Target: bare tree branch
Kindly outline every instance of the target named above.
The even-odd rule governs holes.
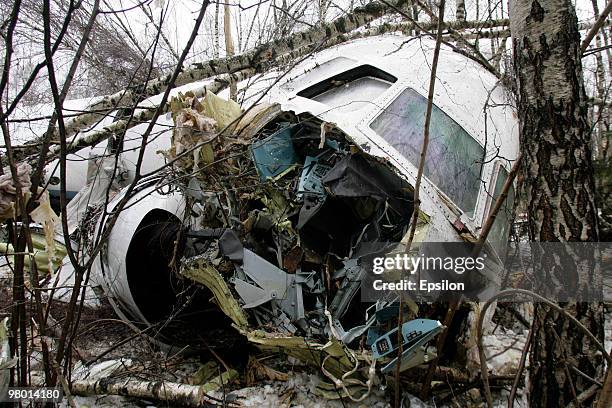
[[[591,29],[586,36],[581,45],[581,51],[584,53],[587,49],[590,43],[597,33],[604,25],[608,16],[612,10],[612,0],[609,0],[606,6],[602,12],[599,16]]]
[[[317,43],[343,35],[372,21],[388,12],[389,8],[378,2],[372,2],[365,6],[357,9],[351,14],[337,19],[320,27],[294,34],[290,37],[264,44],[249,52],[229,58],[215,59],[202,63],[196,63],[187,68],[180,67],[181,71],[173,85],[178,86],[226,73],[230,73],[249,68],[254,68],[259,72],[265,70],[274,59],[283,54],[289,54],[298,48]],[[89,106],[86,111],[106,109],[113,110],[117,105],[133,103],[138,97],[145,98],[163,92],[170,82],[171,76],[165,75],[149,82],[146,87],[135,87],[103,98],[99,101]],[[67,137],[72,136],[80,130],[89,126],[103,116],[98,113],[87,112],[66,124]]]

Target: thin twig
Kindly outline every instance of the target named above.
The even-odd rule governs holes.
[[[423,143],[420,155],[420,160],[414,188],[413,201],[413,208],[408,239],[406,245],[405,251],[409,252],[415,233],[420,210],[420,188],[424,170],[429,142],[431,118],[433,107],[433,102],[438,61],[442,39],[442,33],[444,24],[443,20],[445,7],[445,0],[441,0],[439,5],[438,14],[436,40],[431,69],[429,83],[428,96],[424,128]],[[402,326],[403,322],[403,312],[402,297],[400,295],[397,328],[398,345],[397,360],[397,364],[395,370],[395,407],[400,408],[400,383],[399,379],[403,349]]]
[[[612,359],[606,350],[593,333],[589,330],[578,320],[558,305],[543,297],[533,292],[523,289],[508,289],[498,293],[489,299],[484,305],[477,324],[477,343],[479,354],[481,369],[481,374],[483,381],[483,386],[488,407],[493,408],[493,403],[488,380],[488,371],[482,338],[483,321],[487,310],[495,300],[512,295],[521,294],[531,297],[549,306],[557,311],[575,324],[579,330],[585,334],[591,341],[602,353],[608,364],[612,364]]]
[[[508,400],[508,408],[513,408],[516,394],[521,379],[522,373],[524,369],[526,360],[530,347],[533,337],[535,320],[533,321],[523,349],[517,370],[517,371],[510,393]]]
[[[591,29],[587,34],[581,45],[581,52],[584,53],[587,49],[590,43],[597,33],[603,26],[608,16],[612,10],[612,0],[609,0],[606,6],[599,16]]]

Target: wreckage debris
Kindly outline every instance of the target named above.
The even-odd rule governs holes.
[[[121,153],[116,164],[103,155],[90,162],[98,171],[88,171],[88,184],[71,203],[68,220],[71,238],[86,248],[101,231],[108,231],[110,215],[122,201],[127,201],[94,263],[92,277],[101,286],[115,311],[135,332],[152,337],[163,349],[195,350],[200,355],[231,349],[241,363],[232,361],[212,377],[208,361],[187,382],[213,388],[236,377],[234,369],[245,368],[247,383],[255,379],[284,380],[287,367],[259,362],[275,355],[302,362],[319,371],[316,393],[330,399],[344,398],[359,401],[391,384],[393,371],[399,366],[402,384],[436,357],[435,338],[446,328],[438,321],[445,313],[445,306],[404,298],[402,311],[393,292],[365,303],[361,289],[374,260],[393,253],[407,255],[405,247],[410,240],[414,251],[425,251],[422,243],[444,241],[475,242],[482,204],[471,176],[462,183],[454,182],[478,170],[472,159],[483,157],[477,125],[466,119],[465,112],[446,103],[463,88],[450,86],[433,116],[435,161],[426,163],[414,240],[406,235],[413,210],[413,166],[417,143],[404,143],[404,127],[416,141],[423,132],[423,122],[414,119],[427,107],[422,88],[424,70],[401,75],[394,61],[382,66],[396,76],[358,59],[339,57],[335,54],[294,76],[267,100],[279,103],[252,105],[245,113],[234,101],[226,101],[209,91],[182,92],[169,103],[171,113],[161,121],[173,120],[171,146],[163,145],[163,171],[152,171],[128,191],[133,165]],[[441,363],[446,364],[448,356],[468,355],[470,328],[459,327],[475,313],[467,304],[447,329],[451,338],[466,338],[442,349]],[[83,383],[83,393],[98,392],[96,382]],[[151,382],[132,382],[134,396]],[[120,139],[109,141],[111,151],[124,148]],[[458,194],[469,183],[475,194]],[[355,43],[356,50],[373,45]],[[506,112],[492,115],[505,120]],[[387,271],[392,279],[400,270]],[[107,194],[113,200],[104,209]],[[401,103],[409,95],[411,104]],[[473,380],[464,374],[462,382]],[[456,135],[451,143],[445,138]]]
[[[229,214],[231,234],[226,231],[217,237],[208,236],[222,240],[218,243],[222,255],[234,263],[235,273],[231,281],[246,309],[253,309],[256,320],[262,321],[266,315],[307,328],[320,332],[326,323],[322,313],[324,300],[334,288],[328,285],[332,280],[359,281],[344,265],[351,252],[357,260],[359,243],[380,239],[388,240],[401,238],[401,227],[406,225],[410,214],[409,187],[399,177],[374,160],[368,160],[346,148],[347,140],[337,136],[338,140],[327,137],[323,149],[318,148],[320,139],[315,126],[280,121],[269,124],[257,134],[246,136],[253,141],[247,150],[252,162],[247,162],[243,173],[255,175],[247,169],[252,165],[255,169],[260,183],[240,186],[242,200],[217,209],[217,213]],[[344,297],[331,301],[331,309],[339,309],[339,317],[345,313],[348,299],[352,299],[359,286],[339,284]],[[224,192],[224,186],[213,185],[202,177],[198,177],[200,191]],[[215,177],[231,176],[232,169],[222,164],[211,168],[207,173],[217,170]],[[202,240],[207,238],[192,226],[188,234],[189,239]],[[386,232],[375,219],[383,219],[394,228]],[[315,306],[314,310],[304,311],[304,296]],[[225,220],[216,219],[212,225],[199,225],[204,228],[217,227]],[[283,265],[297,264],[291,274],[283,270]],[[318,318],[306,322],[306,312],[312,316],[319,314]],[[272,309],[254,309],[269,302]],[[285,325],[288,332],[295,333],[296,327]],[[244,144],[239,144],[244,155],[248,154]],[[235,214],[236,207],[241,209],[241,214]],[[251,247],[242,249],[242,242]],[[197,244],[188,244],[192,250]]]
[[[417,319],[402,324],[401,331],[401,336],[403,340],[403,349],[401,357],[401,371],[431,361],[435,356],[435,350],[428,350],[423,347],[438,334],[442,331],[443,327],[438,321],[426,319]],[[390,356],[400,348],[396,341],[398,337],[396,328],[386,333],[381,333],[372,328],[368,333],[368,339],[367,344],[371,347],[374,358],[379,359],[386,356]],[[396,357],[381,369],[382,373],[389,373],[396,367],[398,358]]]
[[[382,300],[373,305],[377,312],[362,322],[366,306],[357,296],[375,243],[398,242],[405,236],[412,211],[412,187],[389,164],[362,151],[340,130],[313,117],[283,112],[276,105],[261,107],[247,124],[238,120],[242,112],[236,109],[231,117],[219,115],[235,108],[232,102],[221,103],[215,95],[208,94],[203,101],[188,93],[171,101],[175,125],[172,148],[166,153],[168,158],[175,159],[172,171],[162,177],[145,181],[132,199],[142,200],[143,191],[156,191],[156,201],[167,199],[159,186],[170,185],[170,191],[182,191],[185,202],[157,210],[141,220],[136,233],[149,239],[133,239],[126,253],[127,273],[133,306],[117,302],[116,307],[134,318],[145,316],[144,324],[161,325],[159,341],[182,342],[197,347],[197,319],[185,319],[180,316],[196,313],[200,317],[210,299],[228,319],[215,318],[199,332],[232,325],[261,349],[273,348],[320,367],[330,381],[342,390],[341,394],[357,400],[367,395],[372,386],[375,363],[381,361],[384,374],[398,363],[392,354],[397,348],[395,330],[383,328],[396,321],[397,307],[390,306],[395,299]],[[404,352],[401,358],[402,371],[436,356],[427,345],[443,328],[438,321],[419,319],[403,323]],[[148,259],[146,277],[133,262],[144,257]],[[164,324],[170,318],[191,326],[181,336],[178,324]],[[223,346],[208,335],[205,344],[209,347]],[[308,356],[314,350],[325,353],[322,361]],[[219,109],[207,109],[207,98],[212,98]],[[117,295],[116,289],[107,285],[108,295]],[[180,304],[187,300],[189,305],[182,314]],[[326,393],[323,382],[319,391]]]

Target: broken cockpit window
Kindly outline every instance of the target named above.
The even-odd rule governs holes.
[[[361,65],[317,83],[299,92],[298,96],[308,98],[327,105],[342,112],[350,112],[358,110],[368,106],[370,102],[379,96],[389,88],[397,81],[397,78],[378,68],[368,65]]]
[[[466,213],[473,214],[480,186],[480,162],[483,156],[483,149],[476,140],[472,137],[458,124],[439,108],[433,104],[430,128],[429,143],[425,163],[424,174],[460,208]],[[381,136],[411,163],[418,166],[423,139],[427,99],[408,87],[370,124],[371,128]]]

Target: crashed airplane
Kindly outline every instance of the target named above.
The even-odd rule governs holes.
[[[422,145],[434,40],[388,35],[355,40],[314,54],[285,73],[266,76],[253,83],[239,83],[242,107],[208,92],[202,99],[183,87],[175,93],[168,116],[159,119],[148,144],[140,174],[148,174],[132,189],[125,188],[134,178],[143,125],[130,129],[122,140],[115,139],[78,155],[90,157],[87,172],[78,161],[69,162],[68,173],[81,178],[68,185],[76,195],[69,205],[70,232],[81,246],[108,229],[114,208],[127,199],[90,274],[94,286],[100,286],[119,316],[164,344],[210,345],[235,341],[236,330],[261,349],[281,349],[289,355],[320,367],[324,375],[346,395],[357,400],[372,386],[376,363],[385,374],[397,366],[397,305],[392,298],[364,304],[358,296],[365,271],[362,261],[370,242],[404,242],[414,207],[413,194]],[[497,78],[471,60],[442,45],[420,200],[416,242],[475,242],[518,153],[518,124],[516,114]],[[444,328],[438,320],[422,318],[414,306],[401,327],[404,342],[401,370],[425,363],[436,355],[430,341]],[[485,249],[500,256],[511,230],[509,217],[499,214]],[[46,171],[51,190],[58,189],[54,162]],[[320,390],[335,397],[334,387]],[[108,189],[112,198],[103,210]]]

